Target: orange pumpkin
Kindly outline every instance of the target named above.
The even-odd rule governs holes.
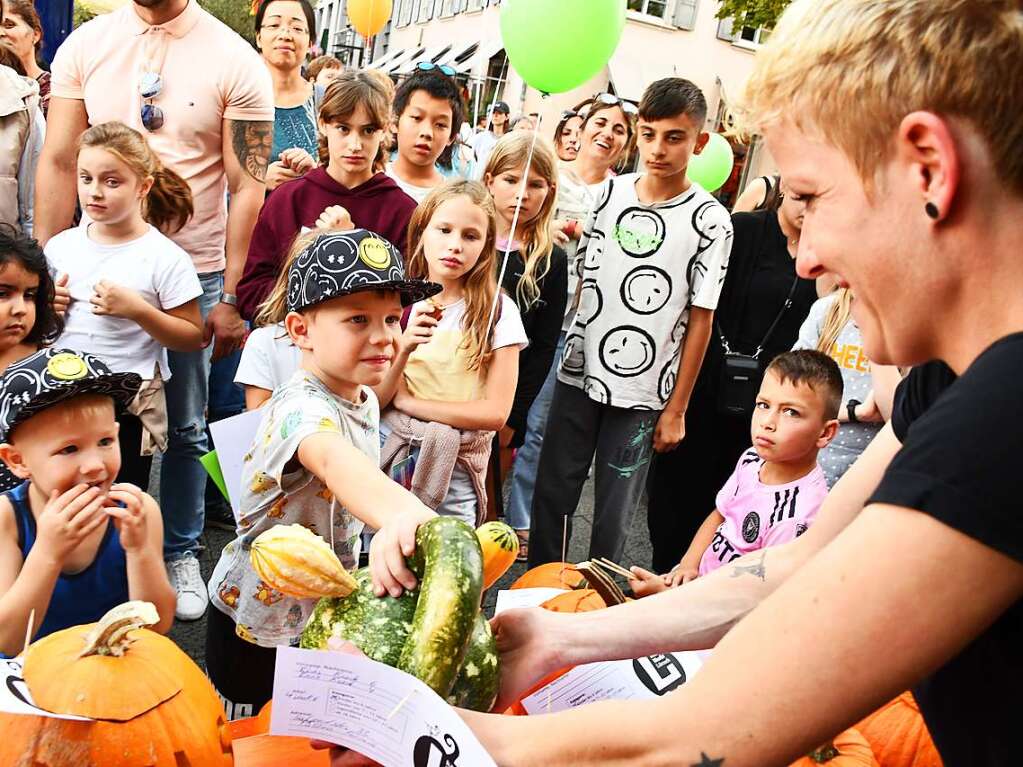
[[[270,700],[261,708],[258,714],[257,719],[258,724],[257,731],[262,734],[269,733],[270,727],[270,722],[272,710],[272,700]]]
[[[225,766],[233,764],[231,741],[221,701],[202,671],[168,638],[140,627],[157,623],[159,617],[153,604],[131,601],[110,611],[99,623],[65,629],[35,642],[24,655],[24,680],[37,705],[48,711],[90,717],[92,722],[71,721],[31,716],[0,714],[0,764],[39,767],[179,767],[183,765]]]
[[[527,571],[509,588],[514,589],[537,588],[554,588],[573,589],[581,587],[584,580],[583,576],[571,563],[555,562],[538,566]]]
[[[822,764],[832,767],[879,767],[869,743],[856,729],[850,729],[841,733],[831,741],[793,763],[790,767],[817,767]]]
[[[941,767],[942,761],[928,730],[915,700],[910,692],[905,692],[863,720],[855,726],[870,744],[880,763],[886,767]]]

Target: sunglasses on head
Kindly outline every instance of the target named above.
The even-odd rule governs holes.
[[[154,132],[160,129],[164,124],[164,114],[161,108],[151,103],[162,92],[163,82],[160,74],[151,72],[144,72],[139,85],[139,92],[144,102],[141,109],[141,120],[145,129],[150,132]]]
[[[447,65],[439,65],[433,62],[420,62],[417,66],[417,70],[426,72],[429,71],[438,70],[445,75],[449,77],[453,77],[456,75],[456,71],[451,67]]]
[[[638,115],[638,107],[634,104],[619,97],[613,94],[603,92],[594,97],[593,103],[598,103],[610,106],[619,106],[627,116],[634,116]]]

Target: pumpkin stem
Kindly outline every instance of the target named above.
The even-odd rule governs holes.
[[[809,758],[814,762],[818,764],[824,764],[840,756],[840,753],[834,745],[833,741],[830,741],[820,746],[809,754]]]
[[[136,600],[122,604],[108,611],[93,627],[85,637],[85,645],[78,658],[94,655],[122,656],[132,641],[127,634],[133,630],[157,624],[159,620],[158,611],[152,603]]]

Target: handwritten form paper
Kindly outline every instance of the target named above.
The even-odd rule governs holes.
[[[494,762],[454,709],[424,684],[410,675],[361,656],[326,651],[279,647],[277,651],[270,733],[274,735],[300,736],[333,742],[363,754],[387,767],[496,767]]]
[[[509,609],[520,608],[538,607],[548,600],[565,592],[565,590],[556,588],[529,588],[525,589],[502,590],[498,592],[495,608],[495,616]]]
[[[605,700],[648,699],[665,695],[681,686],[696,673],[704,662],[699,652],[681,652],[662,655],[655,655],[638,659],[592,663],[576,667],[521,701],[528,714],[553,713]]]

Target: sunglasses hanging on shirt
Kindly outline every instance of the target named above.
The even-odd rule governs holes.
[[[150,132],[158,131],[164,124],[164,112],[159,106],[153,104],[152,100],[161,94],[163,87],[162,77],[159,73],[151,72],[143,72],[139,86],[139,92],[144,102],[141,109],[141,120],[145,129]]]

